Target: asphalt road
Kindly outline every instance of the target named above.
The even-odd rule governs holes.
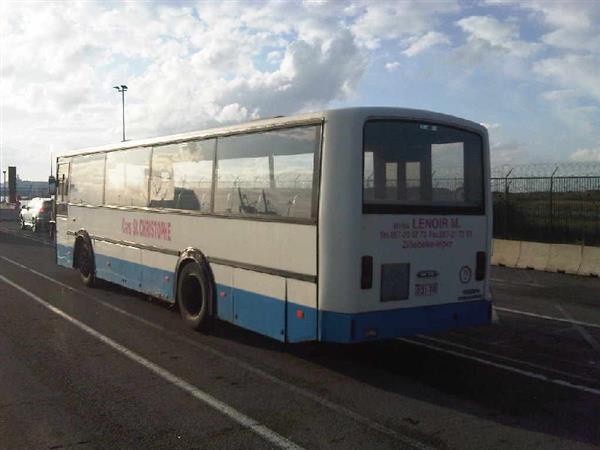
[[[222,323],[210,336],[186,330],[175,311],[152,299],[106,283],[95,289],[83,288],[76,272],[55,266],[50,240],[4,222],[0,224],[0,448],[301,448],[570,448],[599,448],[600,440],[600,279],[494,267],[492,278],[498,322],[490,326],[368,345],[348,346],[314,344],[287,346]]]

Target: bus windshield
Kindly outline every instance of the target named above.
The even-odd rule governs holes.
[[[363,213],[460,213],[483,214],[483,183],[482,138],[477,134],[456,128],[429,123],[397,120],[370,120],[365,123],[364,131],[363,192]]]

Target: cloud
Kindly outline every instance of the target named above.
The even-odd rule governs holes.
[[[600,162],[600,147],[596,148],[585,148],[579,149],[574,152],[570,155],[569,159],[573,161],[584,162]]]
[[[250,61],[246,60],[243,49],[229,53],[229,61],[221,61],[220,71],[213,68],[212,57],[207,57],[205,50],[190,55],[190,58],[174,58],[159,65],[133,81],[139,92],[147,92],[146,98],[137,100],[132,119],[138,124],[139,131],[146,134],[167,133],[244,120],[251,118],[290,114],[298,111],[324,108],[328,102],[351,95],[355,85],[365,69],[363,59],[349,32],[341,32],[326,41],[309,42],[298,40],[286,44],[279,63],[271,70],[260,70]]]
[[[254,2],[0,2],[0,50],[2,57],[0,92],[1,117],[0,164],[10,162],[32,171],[22,177],[47,175],[35,166],[47,165],[50,144],[58,152],[121,140],[121,98],[111,86],[127,83],[126,106],[127,136],[133,138],[187,131],[263,117],[363,102],[404,102],[431,109],[474,108],[473,116],[492,117],[480,104],[482,96],[507,100],[498,106],[513,117],[534,111],[539,126],[535,134],[552,134],[543,129],[557,115],[574,131],[571,148],[593,148],[600,118],[600,33],[600,2],[580,2],[577,7],[561,2],[493,2],[484,9],[496,15],[471,15],[476,8],[453,1],[339,1],[297,2],[258,0]],[[502,133],[507,143],[494,145],[498,159],[523,147],[510,140],[512,135],[534,132],[496,114],[502,121]],[[402,86],[381,86],[380,80],[393,83],[385,72],[402,71]],[[445,46],[434,58],[421,57],[439,46]],[[423,80],[429,78],[427,89],[423,90]]]
[[[540,49],[540,44],[533,42],[527,42],[519,39],[519,30],[517,24],[511,21],[502,21],[490,16],[471,16],[459,20],[455,23],[467,34],[467,44],[479,53],[482,49],[485,51],[493,50],[498,51],[521,58],[528,57],[532,55]]]
[[[485,127],[489,130],[494,130],[500,128],[501,125],[497,123],[484,123],[486,122],[480,124]]]
[[[110,142],[120,138],[120,98],[111,88],[117,84],[127,84],[126,105],[127,135],[133,138],[177,132],[260,117],[324,108],[333,101],[341,101],[352,96],[372,57],[368,50],[388,41],[408,42],[412,45],[406,52],[411,55],[447,41],[442,34],[430,30],[440,15],[458,11],[457,3],[444,1],[425,4],[419,1],[386,3],[359,1],[351,4],[332,2],[265,2],[256,3],[228,2],[207,2],[176,4],[145,2],[110,3],[94,2],[65,3],[2,2],[0,20],[3,36],[0,44],[3,58],[1,94],[4,114],[4,154],[12,147],[28,149],[20,155],[29,159],[44,152],[38,142],[52,142],[56,148],[67,149]],[[63,133],[53,135],[52,124],[63,126]],[[388,70],[397,69],[396,60],[387,65]]]
[[[580,94],[576,90],[572,89],[558,89],[554,90],[546,91],[542,93],[542,98],[547,101],[552,102],[564,102],[579,98]]]
[[[126,105],[127,137],[134,138],[185,131],[261,117],[325,108],[330,102],[351,96],[368,63],[368,59],[347,26],[338,21],[342,8],[335,5],[270,2],[260,6],[229,2],[176,6],[137,2],[119,3],[14,3],[3,3],[0,19],[3,36],[0,43],[3,60],[0,89],[3,129],[1,157],[28,170],[35,158],[48,159],[48,147],[39,143],[52,143],[58,152],[118,141],[121,133],[121,99],[111,87],[118,84],[127,84]]]
[[[497,141],[495,143],[493,138],[491,138],[492,141],[490,147],[490,158],[492,167],[515,164],[516,161],[522,161],[526,160],[526,150],[523,145],[513,139],[505,142]]]
[[[517,0],[484,0],[485,4],[504,7],[512,7],[533,12],[539,15],[544,23],[555,28],[586,29],[592,28],[600,14],[600,5],[594,1],[567,1],[529,0],[525,2]]]
[[[540,38],[547,50],[542,57],[532,63],[531,70],[533,76],[537,75],[538,82],[545,82],[553,88],[543,91],[540,98],[549,103],[553,114],[581,136],[597,136],[597,124],[600,119],[600,48],[600,36],[598,25],[600,21],[600,2],[554,2],[533,0],[526,2],[513,2],[514,7],[523,10],[540,22],[544,30]]]
[[[590,97],[590,93],[580,89],[566,88],[546,91],[541,94],[541,98],[546,102],[548,111],[572,130],[580,136],[584,136],[592,138],[598,134],[598,123],[600,119],[600,105]]]
[[[542,59],[534,63],[533,69],[536,73],[553,80],[567,89],[575,89],[600,101],[600,72],[598,69],[600,66],[600,52],[598,55],[588,54],[569,54],[559,57]]]
[[[280,63],[283,56],[283,52],[281,51],[272,51],[267,54],[267,61],[273,64]]]
[[[596,19],[600,16],[600,5],[594,1],[584,1],[575,3],[567,1],[562,1],[533,0],[531,1],[518,3],[521,8],[531,10],[541,14],[548,25],[558,28],[566,28],[574,30],[592,30],[597,23]]]
[[[402,52],[409,57],[415,56],[435,46],[443,44],[449,44],[451,43],[448,37],[440,32],[430,31],[424,35],[412,41],[407,49]]]
[[[355,21],[351,26],[351,30],[356,37],[360,45],[370,49],[374,49],[380,47],[383,41],[397,39],[404,36],[422,35],[436,27],[439,16],[458,12],[460,8],[456,1],[433,1],[423,2],[414,0],[410,1],[377,2],[362,1],[362,14],[358,15]],[[360,9],[355,7],[354,12]]]
[[[219,113],[216,117],[216,120],[221,123],[241,122],[247,120],[249,116],[247,108],[242,106],[237,103],[233,103],[223,107]]]
[[[523,10],[532,16],[535,20],[539,21],[546,30],[541,37],[541,41],[548,45],[556,48],[581,51],[585,50],[595,52],[600,51],[600,36],[598,32],[598,23],[600,19],[600,1],[583,1],[575,2],[563,1],[531,0],[524,2],[487,0],[486,3]]]
[[[541,39],[548,45],[560,48],[574,50],[584,50],[597,51],[600,47],[600,34],[590,34],[588,30],[573,30],[566,28],[560,28],[544,35]]]

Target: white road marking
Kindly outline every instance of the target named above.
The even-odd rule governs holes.
[[[534,379],[540,380],[557,385],[600,396],[600,389],[572,383],[565,380],[555,379],[542,374],[528,371],[514,367],[473,356],[440,347],[409,338],[399,338],[398,340],[414,345],[437,351],[470,360],[478,362],[482,364],[498,368]]]
[[[420,450],[427,450],[433,448],[402,434],[348,408],[330,401],[306,389],[297,386],[254,366],[202,343],[173,332],[161,326],[126,311],[85,292],[55,279],[9,258],[0,255],[0,259],[30,272],[52,283],[89,298],[112,310],[164,333],[173,338],[198,348],[240,367],[253,374],[311,400],[337,413],[353,420],[369,428],[379,432],[405,444]]]
[[[556,321],[560,322],[564,322],[572,324],[575,324],[587,327],[600,328],[600,324],[585,322],[577,320],[552,316],[538,314],[525,311],[518,310],[507,308],[495,306],[494,307],[497,311],[506,312],[519,315],[523,315],[537,318]]]
[[[33,241],[44,244],[46,246],[53,247],[53,243],[45,240],[41,238],[37,238],[29,235],[17,232],[8,228],[2,227],[0,227],[0,231],[25,239]]]
[[[596,383],[597,379],[581,376],[551,368],[527,361],[519,359],[513,358],[490,352],[471,347],[451,341],[430,336],[421,335],[417,335],[419,338],[442,344],[445,344],[457,348],[500,359],[516,363],[521,364],[566,376]]]
[[[0,255],[0,259],[1,259],[40,277],[48,281],[61,287],[94,300],[102,305],[119,313],[142,323],[157,330],[163,331],[167,331],[166,329],[152,322],[130,313],[115,306],[83,291],[66,284],[38,271],[11,259]]]
[[[585,329],[580,325],[574,321],[573,317],[560,305],[556,304],[556,308],[561,312],[566,319],[570,320],[573,326],[590,346],[595,350],[600,353],[600,343]]]
[[[71,323],[83,331],[99,340],[113,349],[149,370],[175,386],[187,392],[191,395],[239,424],[255,433],[278,448],[287,449],[301,449],[301,447],[255,420],[198,388],[148,360],[106,336],[62,311],[31,292],[0,274],[0,280],[34,300],[39,304]]]
[[[500,319],[495,308],[492,307],[492,318],[491,322],[494,324],[498,324],[500,323]]]
[[[531,287],[548,287],[546,285],[530,282],[523,282],[508,280],[504,280],[496,278],[491,278],[489,279],[495,283],[508,284],[521,285]]]

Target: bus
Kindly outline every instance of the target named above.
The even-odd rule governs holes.
[[[99,278],[176,304],[185,323],[196,330],[208,330],[216,320],[225,321],[284,342],[316,341],[346,343],[380,340],[491,323],[491,307],[489,276],[492,224],[488,136],[485,128],[477,123],[434,112],[402,108],[360,107],[257,120],[244,124],[104,146],[68,154],[57,159],[56,228],[56,260],[59,265],[79,270],[82,282],[90,287]]]

